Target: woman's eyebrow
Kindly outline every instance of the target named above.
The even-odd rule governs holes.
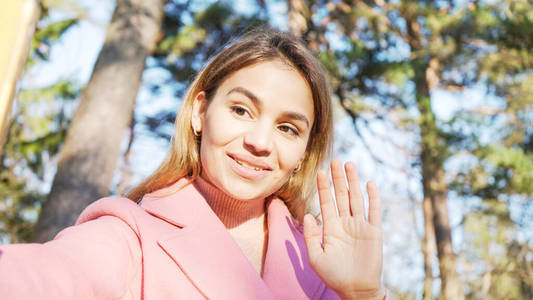
[[[244,95],[250,99],[257,107],[262,108],[262,101],[255,95],[250,91],[243,87],[238,86],[231,89],[226,95],[228,95],[234,92],[240,93]],[[309,128],[310,123],[308,119],[305,115],[299,113],[293,112],[284,112],[283,115],[288,118],[304,122],[307,126]]]
[[[308,128],[309,128],[309,122],[308,118],[303,115],[303,114],[292,112],[285,112],[284,115],[288,118],[295,120],[301,121],[305,123]]]
[[[254,104],[255,105],[261,108],[262,106],[262,101],[255,95],[250,91],[242,87],[238,86],[231,89],[226,95],[228,95],[234,92],[240,93],[244,95],[250,99]]]

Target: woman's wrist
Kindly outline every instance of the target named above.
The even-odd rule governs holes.
[[[352,291],[349,293],[339,293],[339,295],[342,300],[381,300],[385,299],[386,294],[386,290],[382,285],[379,289],[373,290],[356,291]]]

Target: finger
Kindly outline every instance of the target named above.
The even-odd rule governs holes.
[[[318,193],[323,222],[323,227],[325,231],[328,225],[328,221],[337,216],[332,197],[330,188],[329,179],[325,171],[319,171],[317,175],[317,185]]]
[[[373,225],[380,227],[381,225],[381,205],[379,193],[376,184],[372,181],[371,181],[367,183],[367,188],[369,199],[369,208],[368,221]]]
[[[352,215],[357,218],[364,220],[365,219],[364,198],[361,189],[356,167],[352,162],[345,163],[345,168],[348,181],[349,190],[350,208],[351,206]]]
[[[342,162],[338,159],[333,159],[331,162],[331,173],[334,187],[336,204],[339,212],[339,216],[350,216],[349,197],[348,190],[345,179],[344,172],[342,165]]]
[[[324,251],[321,245],[322,232],[316,221],[312,215],[306,214],[304,217],[304,238],[308,251],[308,256],[312,266],[315,261],[317,257]]]

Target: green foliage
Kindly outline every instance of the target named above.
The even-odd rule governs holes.
[[[392,85],[399,86],[403,86],[407,82],[414,77],[414,70],[410,64],[402,63],[397,63],[393,62],[388,64],[382,69],[384,69],[383,73],[383,77],[386,83]]]
[[[533,189],[531,188],[533,185],[533,154],[527,154],[521,149],[502,147],[504,146],[495,146],[487,148],[487,151],[480,156],[484,158],[493,166],[496,174],[503,174],[507,175],[506,177],[504,190],[502,192],[509,194],[521,194],[533,197]]]
[[[25,88],[18,91],[15,101],[15,110],[11,116],[6,141],[0,161],[0,242],[24,242],[29,241],[33,233],[33,227],[39,213],[40,205],[47,194],[40,187],[45,180],[47,174],[53,166],[53,157],[57,155],[66,133],[71,114],[68,110],[70,102],[78,97],[81,89],[68,80],[60,80],[45,87],[33,88]],[[48,22],[48,7],[44,7],[44,12],[40,24],[50,23],[38,28],[33,38],[31,50],[26,69],[30,68],[48,60],[51,47],[60,40],[61,36],[78,22],[76,18],[52,22]]]
[[[349,41],[350,50],[346,51],[346,57],[348,61],[356,61],[365,58],[370,50],[362,41],[358,40]]]
[[[27,241],[31,238],[33,231],[33,225],[35,217],[37,213],[38,205],[44,195],[34,191],[28,191],[26,185],[26,181],[19,176],[15,175],[13,168],[0,168],[0,237],[14,243]]]
[[[43,60],[48,61],[50,53],[50,48],[61,36],[65,32],[70,28],[78,23],[78,18],[73,18],[55,22],[54,22],[49,25],[42,28],[38,28],[35,33],[32,40],[31,47],[31,53],[27,67],[31,67],[39,60]]]
[[[528,208],[533,196],[533,50],[533,3],[529,1],[457,1],[453,2],[409,1],[355,1],[354,5],[330,4],[327,8],[330,23],[321,29],[327,33],[319,38],[330,41],[329,36],[341,36],[347,40],[343,48],[323,42],[324,51],[319,56],[332,77],[333,88],[354,120],[357,127],[370,122],[356,122],[362,118],[391,122],[393,114],[402,116],[395,124],[399,130],[417,128],[421,136],[412,147],[431,157],[431,161],[441,165],[450,160],[462,161],[460,168],[447,170],[447,178],[452,178],[447,191],[454,191],[467,202],[473,197],[482,203],[465,212],[464,231],[468,238],[462,257],[475,257],[476,268],[468,270],[469,261],[461,260],[465,271],[462,277],[470,288],[472,298],[485,298],[483,289],[496,299],[529,299],[533,283],[533,274],[527,273],[526,265],[531,266],[531,258],[517,257],[512,247],[530,250],[528,242],[516,238],[523,224],[509,213],[511,206]],[[479,110],[457,112],[449,121],[439,120],[434,109],[431,89],[458,90],[476,88],[483,86],[492,99],[498,98],[499,104],[481,103]],[[479,269],[491,270],[487,286],[477,283],[483,274]],[[421,156],[417,155],[413,160],[414,172],[420,172]],[[361,106],[377,108],[371,113],[360,114]],[[353,105],[350,99],[364,100],[367,105]],[[468,99],[464,99],[466,107],[471,107]],[[533,216],[525,216],[530,225]]]
[[[205,39],[206,34],[206,30],[198,27],[194,25],[187,25],[182,27],[177,35],[173,36],[169,36],[159,43],[157,51],[163,53],[170,52],[171,54],[169,62],[173,62],[174,61],[185,53],[192,51],[197,45],[199,43]]]
[[[490,145],[477,149],[474,153],[480,162],[465,172],[457,176],[455,183],[457,190],[466,195],[474,195],[489,199],[495,198],[499,195],[513,195],[517,194],[526,197],[533,197],[533,164],[533,153],[528,153],[519,148],[510,148],[499,145]]]
[[[222,1],[224,2],[216,2],[205,9],[200,11],[196,13],[194,17],[196,25],[203,28],[209,29],[220,29],[220,26],[230,19],[234,13],[229,3]]]
[[[325,52],[320,52],[317,57],[323,66],[333,78],[337,78],[340,77],[342,71],[341,70],[337,62],[338,61],[338,57],[333,53]]]
[[[510,220],[508,206],[500,201],[493,201],[492,204],[485,203],[479,211],[467,215],[463,223],[464,229],[466,233],[465,242],[471,249],[468,259],[464,263],[466,267],[471,268],[475,274],[474,280],[468,282],[470,289],[469,298],[482,299],[529,299],[533,294],[531,283],[533,279],[533,260],[529,255],[533,249],[526,243],[520,242],[517,238],[519,228]],[[484,262],[480,267],[479,261]]]
[[[66,110],[67,104],[79,95],[79,90],[71,83],[64,80],[47,87],[35,89],[21,90],[17,96],[17,108],[9,127],[7,140],[0,163],[0,226],[0,236],[8,237],[11,242],[18,242],[29,241],[33,231],[33,225],[38,214],[40,205],[46,196],[45,191],[37,187],[45,181],[46,171],[51,168],[51,158],[57,155],[66,133],[70,119],[66,116],[71,115]]]

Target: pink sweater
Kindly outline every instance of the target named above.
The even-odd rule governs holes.
[[[338,299],[337,295],[322,282],[309,265],[303,234],[281,200],[272,199],[266,203],[268,232],[268,244],[262,277],[257,273],[217,216],[194,185],[189,184],[177,192],[164,196],[145,195],[140,206],[125,198],[105,198],[97,201],[85,209],[75,225],[60,232],[53,241],[42,244],[20,244],[0,246],[0,299],[8,299],[227,299]],[[174,187],[186,184],[183,178]]]

